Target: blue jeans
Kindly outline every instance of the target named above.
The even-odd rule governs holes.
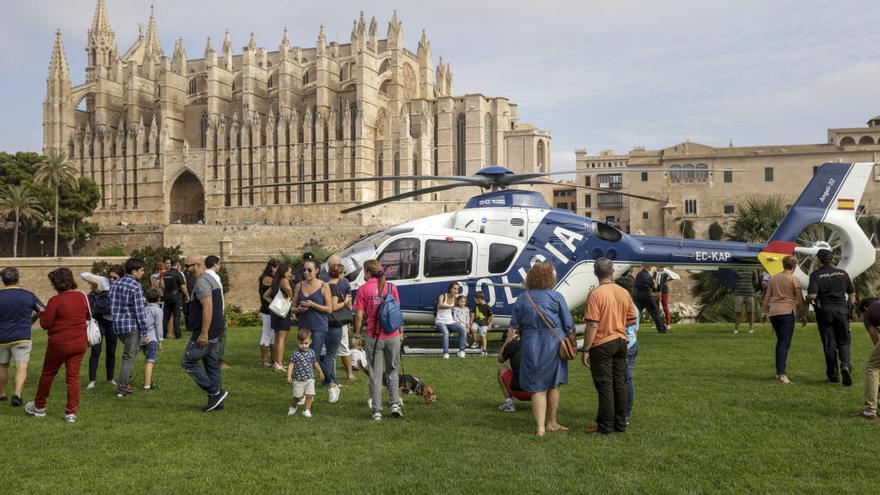
[[[435,327],[442,333],[442,341],[443,353],[445,354],[449,352],[449,335],[451,329],[459,334],[459,350],[464,351],[466,347],[467,332],[463,325],[459,323],[447,324],[437,322]]]
[[[203,348],[197,345],[195,338],[192,338],[187,344],[182,358],[181,365],[186,372],[196,383],[200,387],[209,394],[217,394],[222,388],[222,383],[219,352],[219,338],[208,341],[208,345]],[[204,368],[198,364],[201,360],[204,364]]]
[[[338,349],[342,339],[342,334],[344,327],[334,327],[330,326],[325,338],[324,345],[326,352],[324,356],[319,358],[321,368],[324,374],[324,380],[322,384],[326,387],[332,384],[336,384],[335,360]]]
[[[632,414],[633,405],[635,396],[634,375],[635,362],[638,355],[639,349],[638,341],[633,346],[627,349],[626,383],[628,396],[627,410],[626,417],[628,421]]]
[[[794,331],[795,321],[795,317],[793,313],[792,314],[771,316],[770,321],[777,337],[775,352],[776,374],[779,375],[785,374],[788,352],[791,344]]]

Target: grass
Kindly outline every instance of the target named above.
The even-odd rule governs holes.
[[[0,423],[4,432],[3,493],[109,493],[123,490],[139,493],[479,493],[583,493],[588,491],[624,493],[867,493],[877,489],[876,453],[880,452],[880,427],[846,417],[862,405],[863,367],[870,345],[862,326],[853,324],[855,384],[850,388],[825,383],[820,343],[814,326],[796,330],[788,371],[795,385],[785,387],[772,381],[774,339],[768,325],[759,325],[757,333],[733,335],[729,325],[678,325],[671,336],[658,335],[644,325],[636,371],[637,397],[632,425],[626,434],[603,437],[581,433],[595,418],[596,397],[587,369],[571,363],[569,384],[563,388],[560,421],[577,431],[534,439],[532,417],[525,403],[514,413],[500,413],[495,358],[440,359],[433,357],[405,357],[404,369],[436,387],[440,400],[428,407],[410,396],[403,419],[370,423],[365,403],[366,385],[363,375],[344,388],[339,403],[330,405],[321,390],[311,420],[286,416],[290,392],[284,376],[257,366],[258,329],[233,329],[226,347],[231,368],[223,374],[231,394],[225,411],[206,415],[199,410],[206,398],[178,365],[184,342],[169,341],[160,355],[155,377],[160,389],[117,400],[108,385],[83,391],[77,424],[63,423],[64,378],[56,378],[45,418],[27,417],[22,409],[0,405]],[[37,331],[25,399],[32,400],[45,346],[45,333]],[[134,384],[142,384],[140,356]]]

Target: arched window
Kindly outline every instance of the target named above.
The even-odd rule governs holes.
[[[485,155],[485,166],[489,166],[495,164],[494,153],[494,123],[492,114],[486,113],[484,121],[484,135]]]
[[[875,144],[873,138],[870,136],[863,136],[859,141],[860,146],[861,145],[870,145]]]
[[[537,166],[539,172],[544,172],[546,163],[546,154],[545,145],[543,140],[539,140],[537,146]]]
[[[400,157],[399,153],[394,153],[393,170],[393,175],[398,178],[401,174],[401,170]],[[396,195],[400,194],[401,190],[401,181],[398,179],[393,182],[393,194]]]
[[[855,144],[855,140],[851,137],[848,136],[841,139],[840,144],[842,146],[854,145]]]
[[[463,176],[467,174],[466,157],[466,121],[465,116],[462,112],[457,118],[456,131],[456,154],[455,175]]]
[[[390,69],[390,59],[385,59],[380,66],[378,73],[380,75]]]
[[[696,164],[696,180],[699,182],[707,182],[709,176],[708,169],[709,169],[708,165],[704,163]]]
[[[207,146],[208,119],[206,112],[201,115],[200,126],[200,148],[206,148]]]
[[[376,170],[375,177],[383,177],[384,158],[384,154],[380,151],[376,165]],[[384,198],[384,182],[380,180],[377,183],[377,193],[378,199]]]
[[[694,182],[696,177],[693,164],[686,164],[681,168],[683,168],[684,182]]]
[[[384,80],[380,86],[379,91],[385,94],[389,94],[389,88],[392,83],[392,78],[387,78],[389,79]]]
[[[272,75],[270,75],[268,79],[267,84],[268,89],[272,89],[274,86],[274,74]]]
[[[671,169],[670,176],[670,182],[677,183],[682,182],[683,177],[683,173],[681,170],[682,167],[679,165],[673,165],[669,168]]]
[[[191,95],[195,95],[197,91],[197,81],[195,77],[193,77],[189,79],[188,86],[188,94]]]
[[[305,85],[309,84],[310,80],[308,71],[306,71],[303,76],[303,85]]]

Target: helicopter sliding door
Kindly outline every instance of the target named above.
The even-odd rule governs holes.
[[[377,259],[385,271],[387,280],[392,281],[400,288],[420,282],[421,252],[421,240],[417,237],[404,237],[393,240],[383,249]],[[402,307],[417,307],[420,302],[418,290],[401,290],[399,292]]]
[[[462,294],[467,295],[468,289],[467,279],[471,278],[474,273],[477,254],[476,246],[473,240],[469,238],[453,237],[427,236],[424,242],[424,261],[422,282],[419,286],[420,298],[418,323],[433,324],[435,303],[441,294],[446,292],[450,283],[454,281],[459,282],[462,289]]]

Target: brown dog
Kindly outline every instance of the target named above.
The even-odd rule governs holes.
[[[412,375],[404,374],[399,376],[399,391],[401,399],[405,395],[421,395],[427,405],[437,400],[437,396],[432,386],[426,384],[414,376]],[[387,377],[383,380],[387,388]]]

